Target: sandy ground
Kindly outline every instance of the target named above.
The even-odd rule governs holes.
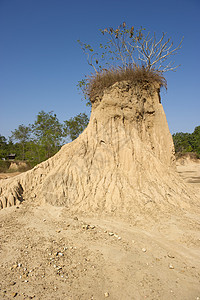
[[[7,179],[7,178],[16,176],[17,175],[21,173],[19,172],[11,172],[9,173],[0,173],[0,179]]]
[[[73,300],[80,299],[86,300],[95,299],[159,299],[167,300],[171,299],[190,300],[200,299],[200,223],[198,227],[199,216],[194,213],[189,215],[190,221],[186,222],[186,218],[179,218],[172,215],[168,220],[158,222],[152,226],[130,224],[114,219],[89,218],[77,215],[72,215],[64,208],[56,208],[49,205],[38,206],[27,201],[18,206],[7,208],[0,211],[0,299],[69,299]],[[179,173],[189,185],[193,185],[199,195],[200,181],[200,164],[193,162],[178,162],[177,167]]]
[[[177,170],[182,178],[188,183],[191,183],[193,186],[195,183],[195,186],[200,187],[200,161],[188,159],[179,159],[177,163]]]

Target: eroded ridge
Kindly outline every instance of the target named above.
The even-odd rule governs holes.
[[[1,207],[11,206],[24,199],[36,199],[40,202],[47,202],[53,205],[66,206],[72,211],[105,212],[119,214],[139,214],[147,210],[156,214],[157,208],[167,210],[167,206],[182,207],[187,207],[195,197],[194,193],[187,188],[176,172],[173,141],[170,133],[163,108],[160,102],[159,86],[152,86],[151,89],[132,86],[127,81],[115,83],[112,87],[106,89],[101,97],[94,98],[89,125],[81,135],[73,142],[64,146],[55,156],[37,166],[33,169],[12,179],[1,180]]]

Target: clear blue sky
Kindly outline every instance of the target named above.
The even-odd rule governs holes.
[[[178,132],[192,132],[196,126],[200,125],[200,14],[200,0],[170,0],[166,1],[160,0],[103,0],[99,1],[89,0],[82,1],[54,0],[0,0],[0,134],[7,137],[11,135],[11,131],[17,128],[21,124],[27,125],[33,123],[39,111],[44,110],[45,112],[54,111],[61,122],[81,112],[90,113],[76,87],[77,82],[92,71],[88,65],[80,47],[77,43],[77,39],[93,44],[98,41],[101,36],[98,29],[103,29],[110,26],[115,27],[124,21],[129,25],[138,28],[142,26],[159,35],[164,31],[175,41],[179,41],[184,36],[183,46],[178,55],[173,58],[182,66],[175,72],[165,73],[168,83],[168,93],[162,92],[162,100],[171,133]]]

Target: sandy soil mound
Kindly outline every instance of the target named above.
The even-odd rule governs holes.
[[[0,219],[0,299],[44,299],[99,300],[107,298],[114,300],[172,299],[183,300],[200,299],[200,241],[199,204],[200,194],[196,183],[183,182],[188,169],[178,169],[181,177],[176,170],[173,144],[162,106],[159,101],[159,92],[157,88],[150,94],[148,90],[140,91],[124,82],[117,84],[105,91],[103,97],[94,101],[89,126],[78,139],[62,148],[55,156],[31,170],[16,177],[0,181],[1,204]]]
[[[106,213],[114,215],[129,217],[136,219],[145,214],[156,217],[159,211],[169,212],[176,207],[183,208],[188,207],[196,200],[194,191],[187,189],[185,185],[176,172],[173,142],[168,127],[165,115],[160,101],[159,86],[141,90],[134,86],[130,86],[128,82],[120,82],[105,90],[101,100],[97,97],[93,103],[90,121],[86,130],[73,142],[64,146],[54,157],[37,166],[32,170],[12,179],[1,181],[0,198],[1,208],[16,204],[27,199],[36,199],[40,203],[48,203],[55,205],[68,207],[70,211],[77,212]]]

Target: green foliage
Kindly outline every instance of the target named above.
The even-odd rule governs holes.
[[[200,156],[200,126],[196,127],[192,135],[192,142],[193,148],[198,155]]]
[[[8,155],[7,152],[8,148],[7,150],[7,141],[5,137],[1,135],[0,136],[0,159],[4,158]]]
[[[37,118],[33,125],[32,126],[32,131],[35,136],[36,141],[39,145],[43,147],[45,153],[44,154],[45,158],[49,158],[50,157],[58,151],[62,143],[62,139],[63,135],[62,125],[59,121],[56,115],[52,111],[48,113],[42,111],[38,113]]]
[[[0,172],[2,173],[6,173],[8,170],[10,166],[10,162],[8,161],[4,161],[0,160]]]
[[[88,117],[85,113],[81,113],[79,114],[73,118],[71,118],[68,120],[64,121],[64,131],[66,136],[69,136],[72,141],[77,138],[80,134],[87,126],[89,121]]]
[[[0,136],[0,146],[5,145],[7,141],[5,137],[1,135]]]
[[[0,168],[1,172],[7,172],[10,164],[8,160],[4,161],[8,156],[8,155],[12,153],[16,154],[16,160],[20,161],[25,159],[27,164],[32,167],[37,164],[47,159],[56,153],[64,143],[64,138],[68,137],[72,140],[76,138],[83,131],[87,125],[89,120],[86,114],[82,113],[68,120],[64,121],[64,124],[61,124],[56,115],[52,111],[47,113],[41,110],[36,117],[36,121],[31,125],[27,126],[21,125],[16,129],[12,133],[12,135],[8,142],[4,136],[0,135]]]
[[[17,140],[21,143],[26,143],[30,138],[31,131],[30,127],[26,126],[25,127],[22,123],[22,125],[19,125],[18,129],[15,129],[12,133],[12,134],[11,138],[15,140]]]
[[[174,143],[176,153],[182,153],[191,152],[195,152],[200,158],[200,126],[196,127],[193,133],[181,133],[183,132],[177,133],[172,135]]]
[[[25,160],[25,148],[27,143],[30,139],[31,132],[31,128],[22,124],[23,125],[19,125],[18,129],[15,129],[12,133],[11,140],[15,140],[18,141],[21,146],[22,150],[22,160]]]

